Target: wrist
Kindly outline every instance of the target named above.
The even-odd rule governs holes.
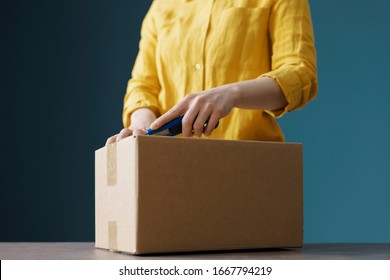
[[[136,110],[131,114],[131,119],[132,121],[138,119],[138,118],[142,118],[146,116],[152,116],[156,117],[154,113],[151,109],[147,108],[140,108]]]
[[[153,111],[147,108],[141,108],[134,111],[131,115],[131,122],[130,129],[145,129],[149,128],[150,124],[156,119],[156,117]]]
[[[240,85],[240,83],[232,83],[234,84],[230,84],[229,89],[229,93],[230,99],[232,106],[236,108],[240,106],[241,94],[242,89]]]

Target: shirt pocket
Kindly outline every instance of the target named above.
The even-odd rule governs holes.
[[[268,24],[270,9],[267,7],[248,8],[244,7],[225,8],[220,14],[220,18],[216,21],[215,30],[216,35],[214,46],[217,50],[215,58],[219,65],[226,68],[230,68],[251,70],[258,69],[259,65],[265,64],[260,60],[264,59],[264,54],[268,52],[269,45],[268,40]]]

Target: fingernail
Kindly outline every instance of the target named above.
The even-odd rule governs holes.
[[[153,130],[157,128],[157,124],[153,122],[150,126],[151,130],[152,128]]]

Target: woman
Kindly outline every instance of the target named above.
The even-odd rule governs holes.
[[[205,1],[189,0],[154,0],[142,24],[140,47],[124,100],[123,120],[125,128],[120,133],[109,138],[107,145],[131,135],[143,135],[148,127],[155,129],[183,114],[183,135],[211,138],[250,140],[283,141],[284,137],[275,119],[290,111],[301,108],[316,96],[318,87],[313,33],[308,0],[209,0]]]

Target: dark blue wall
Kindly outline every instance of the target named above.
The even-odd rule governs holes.
[[[91,0],[75,1],[24,1],[1,3],[1,86],[2,160],[0,210],[2,214],[0,241],[94,241],[94,151],[104,144],[105,138],[121,128],[121,111],[124,92],[138,48],[140,25],[151,1],[130,1],[126,0],[106,1]],[[317,99],[304,109],[290,114],[280,120],[288,141],[304,142],[305,162],[305,242],[390,242],[390,224],[387,217],[390,212],[389,158],[390,154],[389,110],[390,96],[387,84],[388,76],[390,40],[388,12],[390,5],[386,0],[360,1],[310,0],[317,45],[320,92]]]
[[[65,1],[33,1],[21,0],[2,3],[1,45],[3,58],[1,91],[2,101],[2,159],[1,190],[0,204],[2,216],[0,241],[94,241],[94,151],[104,145],[106,138],[122,128],[121,113],[124,93],[138,49],[139,34],[142,20],[149,7],[151,1],[131,1],[125,0],[105,1],[101,0]]]

